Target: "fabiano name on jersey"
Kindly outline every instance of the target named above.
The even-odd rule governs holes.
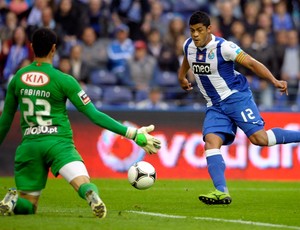
[[[20,95],[25,96],[37,96],[41,97],[50,98],[51,94],[49,91],[42,90],[32,89],[20,89]]]

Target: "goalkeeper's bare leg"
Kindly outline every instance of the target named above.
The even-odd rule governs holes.
[[[96,185],[90,182],[90,179],[88,173],[84,164],[80,161],[74,161],[76,162],[71,162],[62,167],[59,171],[60,175],[62,175],[72,186],[78,193],[80,197],[86,200],[90,206],[92,210],[94,215],[99,218],[105,218],[107,212],[106,207],[104,203],[99,196],[98,189]]]
[[[95,184],[91,183],[90,182],[89,178],[85,176],[80,176],[78,177],[77,177],[73,180],[70,183],[78,193],[80,197],[86,200],[90,206],[92,210],[94,215],[99,218],[105,218],[107,212],[106,207],[104,203],[101,199],[98,194],[98,190]]]

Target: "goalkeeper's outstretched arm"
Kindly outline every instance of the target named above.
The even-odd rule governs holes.
[[[154,130],[154,124],[146,127],[142,127],[138,129],[131,127],[125,126],[108,115],[96,109],[92,103],[89,103],[85,110],[82,111],[93,123],[101,127],[128,138],[133,140],[149,154],[157,153],[158,149],[160,149],[161,142],[153,136],[148,133]]]

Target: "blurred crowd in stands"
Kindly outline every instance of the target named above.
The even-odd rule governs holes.
[[[30,48],[30,39],[36,28],[43,27],[48,27],[54,30],[58,36],[57,53],[54,60],[54,66],[76,78],[97,106],[117,106],[121,108],[154,109],[167,110],[171,108],[191,108],[200,109],[205,106],[205,102],[194,86],[194,91],[187,93],[180,89],[177,80],[177,72],[183,56],[182,45],[189,35],[188,18],[196,10],[206,11],[211,16],[212,30],[214,34],[237,43],[245,51],[267,66],[277,78],[287,80],[289,84],[289,96],[282,95],[269,84],[240,66],[236,67],[238,71],[246,75],[249,81],[256,100],[262,110],[283,109],[300,110],[300,104],[300,53],[299,42],[300,20],[300,0],[294,0],[173,0],[0,0],[0,101],[4,98],[8,81],[19,68],[30,63],[33,59],[33,54]],[[190,75],[190,81],[195,82]]]

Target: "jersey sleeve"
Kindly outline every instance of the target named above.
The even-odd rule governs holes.
[[[8,89],[6,95],[5,102],[4,106],[3,111],[0,117],[0,144],[2,143],[6,136],[10,128],[14,118],[14,116],[18,106],[18,100],[16,96],[15,95],[15,82],[14,77],[9,84]]]
[[[78,110],[84,114],[95,124],[101,127],[123,136],[125,136],[125,135],[127,131],[127,127],[112,118],[106,114],[101,112],[97,110],[86,93],[85,92],[80,86],[78,82],[74,78],[70,76],[66,82],[67,83],[65,91],[66,91],[66,95],[71,102]]]
[[[101,127],[111,131],[120,135],[125,136],[127,131],[128,126],[125,126],[108,115],[96,109],[94,105],[91,103],[89,103],[82,112],[83,113],[95,124]]]
[[[236,44],[230,41],[226,41],[222,43],[222,45],[221,49],[222,55],[226,61],[235,61],[236,58],[238,54],[242,52],[242,49]]]
[[[64,78],[62,86],[66,96],[75,107],[81,112],[85,109],[85,106],[92,102],[91,101],[87,94],[85,92],[81,87],[77,80],[76,79],[69,75],[65,75],[65,80]]]

